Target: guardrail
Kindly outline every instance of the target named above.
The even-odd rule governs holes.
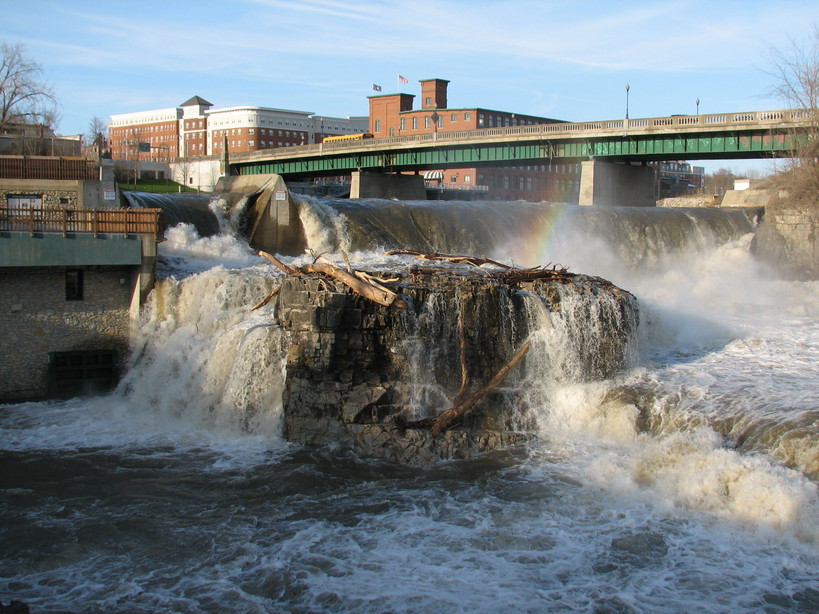
[[[666,117],[610,120],[572,123],[568,122],[497,128],[437,132],[403,136],[384,137],[352,142],[337,142],[285,147],[231,155],[231,163],[252,162],[261,159],[286,159],[376,149],[383,149],[387,146],[401,146],[408,147],[430,143],[444,144],[458,141],[498,139],[523,136],[537,138],[583,138],[610,134],[627,135],[652,134],[667,131],[691,132],[702,130],[710,132],[734,129],[750,129],[755,124],[761,127],[786,129],[803,126],[818,119],[810,109],[796,109],[697,115],[677,115]]]
[[[90,210],[80,209],[12,208],[0,208],[0,232],[59,233],[65,235],[78,233],[105,234],[148,234],[161,235],[161,209],[98,209]]]

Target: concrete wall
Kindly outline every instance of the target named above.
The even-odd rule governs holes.
[[[211,192],[215,191],[217,183],[222,176],[221,165],[221,159],[217,157],[192,159],[168,163],[169,175],[173,180],[190,188],[194,188],[202,192]]]
[[[5,267],[0,276],[0,328],[3,332],[0,338],[0,400],[30,399],[43,398],[47,393],[48,353],[56,351],[91,350],[115,350],[120,361],[124,361],[128,352],[130,328],[131,266],[115,267],[82,267],[84,282],[83,300],[66,300],[65,267]]]
[[[752,189],[732,190],[728,190],[723,197],[721,204],[722,207],[762,207],[766,205],[777,196],[778,191],[771,189]]]
[[[590,160],[582,162],[579,204],[584,205],[611,206],[655,206],[656,202],[654,196],[654,170],[649,167]]]
[[[422,175],[407,175],[395,173],[355,172],[352,175],[350,198],[383,198],[388,199],[393,198],[401,200],[426,200],[426,190]]]
[[[255,249],[283,255],[298,255],[304,252],[306,242],[297,207],[282,177],[274,174],[257,174],[259,175],[227,176],[221,178],[217,185],[217,190],[233,207],[243,196],[250,196],[254,199],[247,213],[247,222],[246,235],[251,246]]]

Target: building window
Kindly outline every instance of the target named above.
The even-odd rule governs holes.
[[[451,115],[451,122],[453,123],[457,122],[457,114],[453,113]]]
[[[65,271],[65,294],[66,300],[76,301],[83,300],[83,269],[70,269]]]
[[[412,126],[413,130],[417,130],[418,128],[418,117],[413,117],[412,120]]]
[[[7,204],[10,216],[22,216],[24,211],[33,210],[35,219],[41,219],[43,194],[7,194]]]
[[[465,174],[463,183],[464,182],[466,184],[471,183],[471,175],[469,174]]]
[[[375,132],[381,132],[381,120],[377,120],[379,119],[375,120]]]
[[[426,99],[425,97],[425,106],[427,107],[431,107],[432,105],[432,99],[431,97],[427,97]]]
[[[400,130],[406,130],[406,118],[401,118],[400,121]]]
[[[425,128],[428,129],[431,127],[431,120],[429,116],[426,116],[425,119]]]

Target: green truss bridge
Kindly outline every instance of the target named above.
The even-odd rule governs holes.
[[[808,110],[774,110],[765,111],[563,123],[445,132],[289,147],[230,155],[229,167],[232,175],[275,174],[291,179],[371,172],[390,173],[436,169],[547,164],[551,161],[582,161],[581,204],[603,204],[602,191],[622,193],[614,201],[634,200],[630,192],[643,193],[646,180],[633,170],[642,164],[658,161],[790,157],[796,136],[815,119]],[[625,168],[614,171],[612,163]]]

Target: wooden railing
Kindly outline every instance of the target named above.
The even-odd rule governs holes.
[[[108,234],[153,234],[160,237],[162,209],[101,209],[89,210],[83,209],[9,208],[0,208],[0,232],[59,233],[65,235],[77,233]]]
[[[100,180],[99,163],[84,158],[32,156],[0,156],[0,178],[13,179],[71,180]]]

